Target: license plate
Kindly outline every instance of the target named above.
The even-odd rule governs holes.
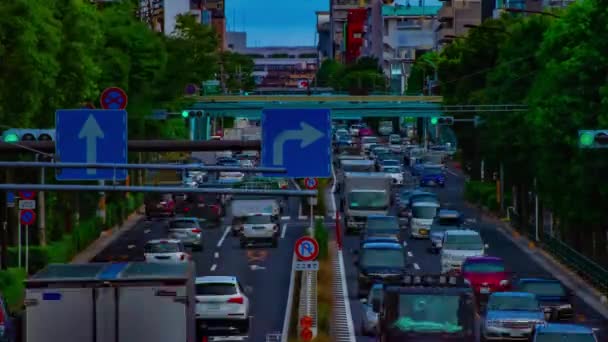
[[[218,303],[209,303],[211,304],[207,304],[206,306],[208,310],[219,310],[220,308],[220,304]]]
[[[255,226],[253,227],[252,228],[252,229],[257,230],[262,230],[266,228],[265,226]]]
[[[207,206],[206,205],[202,203],[199,203],[198,206],[200,208]]]
[[[490,289],[486,287],[482,287],[481,289],[480,287],[480,293],[483,294],[488,294],[490,293]]]

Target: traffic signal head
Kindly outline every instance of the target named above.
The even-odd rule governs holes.
[[[199,118],[203,116],[203,111],[197,110],[183,110],[181,113],[182,117],[185,118],[193,118],[197,117]]]
[[[608,130],[579,130],[579,148],[589,148],[593,149],[602,148],[608,148]]]
[[[431,123],[432,125],[436,125],[438,122],[438,118],[436,117],[432,117],[431,119]]]
[[[2,137],[2,141],[9,143],[13,143],[21,141],[53,141],[55,137],[55,129],[10,129],[3,132]]]
[[[454,118],[452,117],[434,117],[432,118],[431,119],[431,124],[434,125],[438,125],[436,124],[443,125],[453,125],[454,121]]]

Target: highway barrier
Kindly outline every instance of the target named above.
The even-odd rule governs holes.
[[[539,234],[540,241],[537,242],[539,246],[557,258],[564,264],[582,277],[590,282],[604,293],[608,293],[608,270],[584,255],[575,250],[565,243],[545,232],[541,230]],[[518,225],[519,220],[519,216],[511,206],[508,214],[511,219],[511,225],[521,232],[527,235],[531,241],[535,241],[535,227],[531,225],[524,229]]]

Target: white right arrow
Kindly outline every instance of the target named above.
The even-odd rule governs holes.
[[[104,138],[104,134],[96,120],[92,114],[90,114],[79,133],[78,138],[81,139],[86,139],[86,163],[97,163],[97,138]],[[96,174],[96,169],[87,169],[87,174],[92,175]]]
[[[286,130],[277,135],[273,144],[273,165],[283,165],[284,155],[284,145],[286,141],[293,140],[301,140],[300,148],[304,148],[325,136],[324,133],[312,126],[304,122],[300,122],[300,130]]]

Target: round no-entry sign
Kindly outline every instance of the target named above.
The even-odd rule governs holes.
[[[318,184],[318,180],[315,178],[306,178],[305,181],[305,185],[308,190],[313,190],[317,188]]]
[[[23,190],[25,191],[19,191],[19,193],[18,193],[20,198],[26,200],[31,200],[35,199],[36,193],[33,191],[27,191]]]
[[[101,95],[100,99],[100,103],[102,108],[108,110],[121,110],[126,109],[128,101],[128,97],[125,91],[120,88],[116,87],[109,87],[104,90]]]
[[[36,215],[34,211],[30,209],[25,209],[20,211],[20,216],[19,214],[20,219],[20,223],[23,225],[31,225],[35,222],[36,218]]]
[[[315,260],[318,256],[319,252],[319,245],[317,241],[313,238],[305,236],[300,238],[296,241],[294,250],[297,257],[300,261],[311,261]]]

